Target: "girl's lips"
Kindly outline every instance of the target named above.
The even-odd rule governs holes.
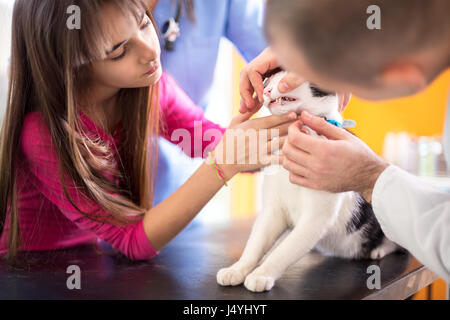
[[[149,76],[156,72],[159,68],[159,64],[157,62],[148,72],[143,75],[145,76]]]

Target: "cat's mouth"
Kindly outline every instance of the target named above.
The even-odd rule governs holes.
[[[270,101],[270,105],[276,104],[281,105],[283,105],[289,102],[294,102],[298,100],[299,99],[288,97],[282,96],[284,97],[281,97],[274,99]]]

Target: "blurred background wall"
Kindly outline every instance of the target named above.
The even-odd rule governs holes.
[[[7,87],[8,83],[7,76],[7,69],[10,52],[10,47],[11,19],[13,0],[0,0],[0,66],[0,122],[3,118],[3,115],[6,103]]]

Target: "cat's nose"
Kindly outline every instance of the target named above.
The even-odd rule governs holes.
[[[264,91],[264,94],[270,97],[270,96],[272,89],[268,89]]]

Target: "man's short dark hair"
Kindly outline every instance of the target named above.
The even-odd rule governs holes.
[[[277,35],[272,31],[288,33],[289,37],[301,51],[308,63],[316,70],[323,73],[331,72],[349,80],[369,81],[375,74],[379,74],[381,68],[388,63],[409,55],[412,52],[436,47],[449,46],[450,26],[449,20],[450,6],[450,0],[347,0],[343,1],[333,0],[268,0],[266,14],[266,34],[269,40]],[[366,20],[372,15],[367,12],[367,8],[372,5],[377,5],[381,12],[381,29],[368,29]]]

